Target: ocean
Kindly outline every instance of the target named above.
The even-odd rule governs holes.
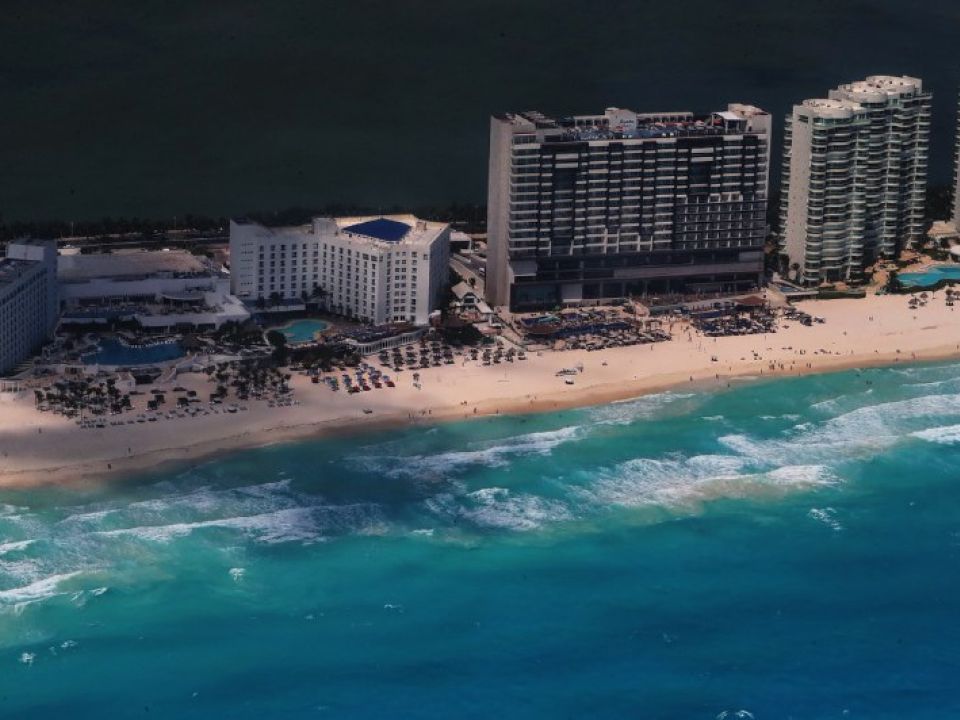
[[[500,417],[250,450],[93,489],[43,489],[0,493],[0,718],[592,718],[817,719],[956,718],[960,709],[960,364],[937,364],[741,383],[719,392],[675,391],[617,404],[532,416]]]
[[[638,2],[634,0],[407,0],[244,2],[233,0],[67,3],[44,0],[5,0],[0,33],[0,220],[93,220],[107,216],[184,222],[186,212],[216,216],[346,203],[384,209],[486,202],[489,118],[494,113],[535,109],[560,115],[599,113],[611,105],[649,112],[722,110],[731,102],[752,103],[774,114],[771,179],[777,186],[784,116],[794,104],[870,74],[909,74],[921,77],[934,94],[930,156],[930,182],[951,183],[959,74],[956,59],[960,6],[955,0],[862,0]]]

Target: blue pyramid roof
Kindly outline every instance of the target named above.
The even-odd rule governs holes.
[[[405,223],[385,218],[378,218],[342,228],[346,232],[358,234],[388,242],[398,242],[411,230],[411,226]]]

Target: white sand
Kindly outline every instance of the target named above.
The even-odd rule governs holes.
[[[0,402],[0,486],[27,485],[47,482],[80,483],[154,467],[163,462],[181,462],[233,448],[254,446],[325,433],[350,431],[380,425],[468,418],[487,414],[529,412],[610,402],[680,386],[725,387],[731,378],[798,374],[904,362],[960,357],[960,315],[945,305],[942,291],[924,308],[909,310],[906,296],[870,296],[864,299],[801,302],[798,307],[827,321],[809,328],[792,322],[775,334],[705,339],[677,325],[671,342],[593,352],[573,351],[528,354],[528,360],[484,367],[472,362],[421,371],[421,390],[413,387],[412,372],[392,373],[398,386],[351,395],[312,383],[296,373],[292,383],[299,406],[270,409],[265,402],[248,401],[249,412],[170,420],[98,429],[80,429],[72,420],[35,410],[32,391],[14,401]],[[212,390],[204,375],[183,375],[174,383],[198,390],[201,398]],[[584,369],[568,386],[556,371],[582,363]]]

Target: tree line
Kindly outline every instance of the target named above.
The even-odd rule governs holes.
[[[229,221],[227,217],[188,213],[175,218],[161,219],[114,217],[78,221],[50,220],[28,221],[6,221],[0,213],[0,242],[25,237],[57,239],[66,237],[103,238],[125,236],[133,239],[160,240],[173,233],[189,235],[226,235]],[[397,206],[379,207],[357,204],[335,203],[315,207],[293,206],[281,210],[252,211],[239,215],[271,227],[305,224],[317,216],[387,215],[411,212],[421,218],[450,223],[460,230],[470,233],[481,233],[486,231],[486,206],[482,204],[454,203],[443,205],[427,205],[411,208]],[[928,185],[925,200],[926,217],[930,220],[943,220],[952,216],[954,189],[952,185]],[[781,199],[779,187],[773,186],[768,201],[767,220],[772,233],[779,230],[779,207]]]
[[[72,237],[106,239],[114,237],[161,239],[170,234],[226,235],[230,218],[189,213],[175,218],[157,219],[134,217],[105,217],[98,219],[76,221],[54,220],[6,221],[0,213],[0,242],[26,237],[53,239]],[[486,206],[478,204],[427,205],[411,208],[397,206],[381,207],[339,203],[312,207],[296,206],[274,211],[252,211],[239,215],[269,226],[306,224],[315,216],[340,216],[412,213],[421,218],[451,223],[465,232],[484,232],[486,224]]]

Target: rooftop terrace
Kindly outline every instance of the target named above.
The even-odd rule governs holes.
[[[169,251],[139,251],[84,255],[78,254],[64,254],[58,258],[58,276],[61,281],[82,281],[97,278],[129,278],[150,276],[160,273],[195,274],[204,273],[206,268],[202,260],[188,252],[177,250]]]
[[[691,112],[641,113],[619,108],[608,108],[603,115],[582,115],[565,117],[557,119],[549,118],[538,112],[531,111],[503,117],[526,130],[535,131],[542,142],[572,142],[581,141],[649,139],[696,136],[739,135],[763,127],[763,123],[753,126],[753,120],[769,116],[765,111],[749,105],[731,104],[728,110],[697,115]]]
[[[361,240],[368,239],[378,243],[395,244],[410,244],[417,245],[430,242],[449,226],[445,223],[422,220],[410,214],[388,216],[376,216],[346,217],[321,220],[317,225],[326,224],[327,229],[335,229],[338,234]]]
[[[342,228],[344,232],[362,235],[387,242],[397,242],[403,239],[413,227],[406,223],[386,218],[378,218],[347,226]]]
[[[743,133],[745,129],[742,119],[732,120],[717,113],[711,116],[690,117],[689,119],[665,121],[638,118],[636,128],[625,128],[617,129],[606,125],[586,126],[563,126],[564,131],[562,137],[563,141],[576,140],[649,139],[677,137],[704,136],[711,136]]]

